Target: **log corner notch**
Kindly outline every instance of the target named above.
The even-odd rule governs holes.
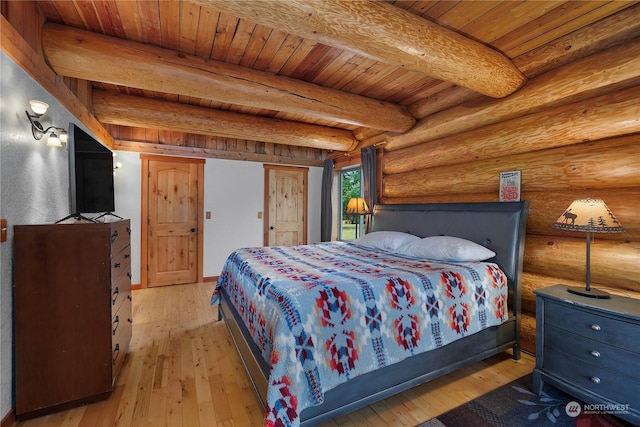
[[[465,87],[494,98],[502,98],[513,93],[525,84],[527,79],[511,61],[498,51],[386,2],[375,1],[331,0],[296,0],[269,2],[234,2],[226,0],[194,0],[199,6],[211,8],[264,25],[283,30],[331,46],[351,51],[386,63],[393,64]]]

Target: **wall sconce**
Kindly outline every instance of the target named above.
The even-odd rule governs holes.
[[[118,161],[116,161],[113,168],[113,175],[116,176],[116,172],[123,167],[122,163]],[[117,156],[117,153],[113,152],[114,161]]]
[[[34,114],[30,114],[26,109],[25,112],[31,124],[32,134],[35,140],[40,140],[47,134],[49,134],[47,141],[47,146],[61,147],[63,143],[68,143],[68,133],[66,129],[54,126],[50,126],[45,129],[38,119],[45,114],[49,106],[47,103],[37,100],[30,100],[30,107]],[[54,132],[59,131],[59,135]]]

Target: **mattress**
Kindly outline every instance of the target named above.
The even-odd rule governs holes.
[[[235,251],[227,259],[212,298],[212,304],[217,303],[220,287],[224,289],[270,368],[265,415],[265,425],[298,425],[300,412],[307,407],[322,403],[325,392],[357,376],[398,362],[413,355],[440,347],[486,328],[503,323],[507,318],[507,278],[495,263],[487,262],[443,262],[414,258],[343,242],[330,242],[320,244],[299,246],[246,248]]]

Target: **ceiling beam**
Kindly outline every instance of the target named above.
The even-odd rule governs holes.
[[[383,1],[323,0],[251,1],[207,0],[191,0],[196,4],[207,7],[266,26],[284,31],[331,46],[348,50],[390,64],[396,65],[456,84],[495,98],[501,98],[515,92],[526,82],[526,78],[510,60],[498,51],[402,9]]]
[[[273,154],[248,152],[237,150],[206,148],[144,142],[115,139],[113,148],[117,150],[148,153],[153,154],[179,156],[192,156],[231,160],[294,165],[322,167],[324,159],[313,159]]]
[[[247,115],[185,104],[95,90],[93,96],[93,112],[97,119],[103,123],[145,128],[162,129],[205,135],[221,136],[290,145],[310,147],[328,150],[349,151],[357,145],[357,140],[350,131],[322,126]]]
[[[165,93],[196,97],[220,102],[285,112],[317,119],[402,133],[415,125],[415,119],[406,107],[361,96],[289,78],[209,59],[186,55],[178,52],[56,24],[48,23],[43,26],[43,50],[50,67],[59,75]]]

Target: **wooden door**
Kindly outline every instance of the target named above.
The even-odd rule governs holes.
[[[265,246],[297,245],[306,244],[307,240],[307,184],[308,168],[286,167],[270,165],[265,165]]]
[[[141,274],[142,286],[158,286],[176,284],[195,283],[202,280],[202,246],[203,172],[204,160],[143,155],[143,177],[147,177],[146,184],[143,178],[143,193],[146,186],[146,194],[142,198],[148,202],[143,205],[143,236],[146,236],[146,250],[142,253],[143,261],[142,272],[147,275]]]

